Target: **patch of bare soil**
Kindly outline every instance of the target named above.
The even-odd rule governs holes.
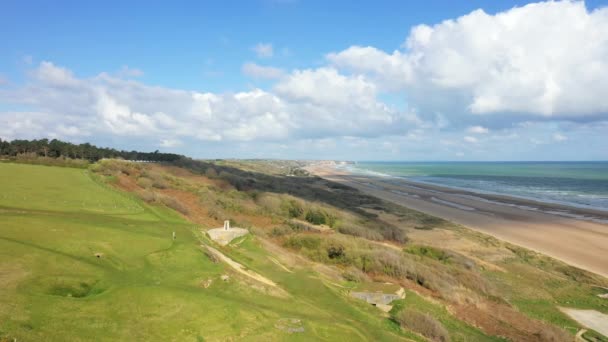
[[[502,336],[514,341],[530,342],[547,341],[547,336],[561,336],[566,334],[547,325],[540,321],[532,319],[507,305],[489,302],[479,304],[466,304],[452,305],[448,308],[455,316],[491,335]],[[555,341],[561,341],[560,338]]]
[[[136,183],[134,179],[124,174],[121,174],[117,176],[117,181],[116,185],[123,190],[130,192],[135,192],[141,189]]]

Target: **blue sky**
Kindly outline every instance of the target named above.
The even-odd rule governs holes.
[[[87,141],[119,148],[150,150],[158,149],[201,157],[245,157],[410,160],[608,160],[608,104],[601,94],[608,93],[608,40],[608,16],[604,1],[537,3],[518,1],[374,1],[255,1],[181,2],[172,4],[157,2],[7,1],[0,5],[0,139],[54,137],[77,142]]]

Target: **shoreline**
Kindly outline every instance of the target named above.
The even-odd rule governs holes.
[[[438,185],[425,182],[415,181],[400,177],[390,176],[386,178],[378,177],[378,181],[382,181],[396,185],[405,184],[413,188],[417,187],[426,190],[452,194],[463,196],[477,197],[478,199],[501,205],[510,206],[516,206],[521,209],[555,215],[580,220],[596,222],[597,223],[608,224],[608,210],[603,210],[591,207],[587,208],[579,206],[540,200],[519,196],[494,193],[475,190],[469,190],[461,188],[442,185]],[[377,176],[369,175],[363,175],[344,171],[350,176],[375,178]]]
[[[608,262],[604,256],[608,256],[608,212],[597,210],[543,202],[504,195],[488,194],[407,180],[400,178],[386,178],[370,175],[362,175],[336,168],[334,163],[329,162],[306,167],[309,172],[320,177],[354,187],[363,192],[400,205],[448,220],[475,230],[552,257],[574,266],[608,277]]]
[[[398,176],[372,171],[364,173],[355,172],[341,168],[338,169],[338,164],[333,164],[336,171],[354,176],[369,177],[373,178],[375,177],[389,181],[401,182],[410,184],[413,186],[418,186],[431,189],[435,188],[440,191],[445,192],[464,193],[490,200],[494,200],[503,202],[507,205],[515,202],[534,206],[541,210],[545,208],[559,210],[583,216],[592,216],[586,219],[581,216],[581,219],[589,220],[593,217],[597,218],[599,223],[608,223],[608,209],[587,205],[570,203],[563,201],[544,200],[532,197],[527,197],[522,195],[508,194],[489,191],[477,188],[473,189],[469,189],[461,187],[442,184],[437,184],[420,180],[413,180],[403,176]]]

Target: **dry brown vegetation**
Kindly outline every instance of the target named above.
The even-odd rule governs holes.
[[[427,314],[411,309],[404,309],[395,314],[394,319],[401,324],[400,325],[420,334],[426,337],[432,341],[442,342],[446,342],[450,341],[450,337],[448,331],[439,321]]]
[[[361,194],[356,190],[315,177],[288,177],[275,170],[256,173],[255,166],[248,165],[249,172],[228,165],[189,161],[181,167],[131,163],[122,161],[104,160],[93,166],[94,171],[115,181],[116,185],[136,194],[146,201],[167,206],[206,228],[220,227],[223,220],[230,219],[234,225],[250,229],[267,243],[282,247],[309,260],[337,268],[344,279],[352,282],[385,281],[396,283],[442,303],[458,318],[491,334],[524,341],[558,341],[570,335],[541,321],[528,317],[505,299],[504,286],[488,279],[487,272],[510,272],[505,269],[510,260],[545,269],[557,278],[564,277],[586,283],[602,282],[584,271],[539,257],[529,252],[438,219]],[[450,338],[442,325],[425,314],[407,311],[394,318],[408,328],[434,340],[445,341]]]

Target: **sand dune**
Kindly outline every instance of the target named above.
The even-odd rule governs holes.
[[[388,178],[356,175],[337,170],[330,165],[320,165],[308,168],[310,172],[327,179],[349,185],[371,195],[423,212],[428,213],[494,236],[498,238],[545,254],[570,264],[608,277],[608,212],[575,208],[554,204],[543,203],[504,196],[480,194],[466,191]]]

